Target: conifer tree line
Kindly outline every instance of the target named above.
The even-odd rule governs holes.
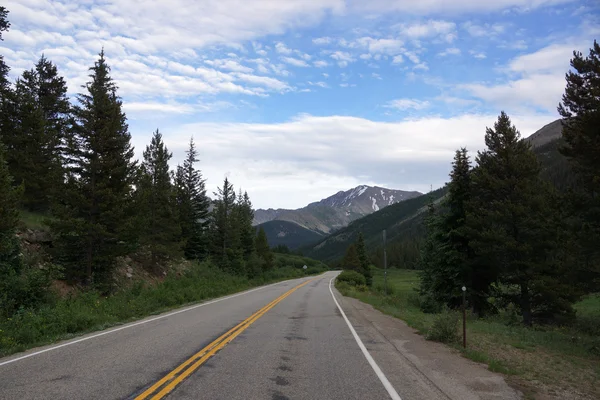
[[[422,308],[433,312],[443,306],[458,308],[462,301],[461,286],[466,286],[469,306],[476,315],[482,316],[503,309],[514,309],[524,324],[566,322],[576,317],[572,305],[585,294],[597,291],[600,285],[600,47],[596,41],[587,56],[575,51],[571,64],[572,70],[566,74],[566,89],[557,110],[562,117],[564,146],[560,149],[575,173],[575,180],[566,190],[560,191],[542,177],[540,164],[528,143],[524,141],[506,113],[502,112],[492,128],[486,128],[485,139],[486,149],[478,152],[473,160],[465,148],[456,150],[447,195],[442,204],[430,204],[426,223],[427,233],[420,260]]]
[[[248,193],[236,192],[227,178],[212,200],[208,197],[204,178],[198,166],[199,152],[192,137],[183,164],[170,171],[169,164],[172,156],[163,139],[163,135],[157,128],[140,161],[134,160],[134,152],[121,98],[102,50],[89,72],[89,78],[72,104],[67,94],[67,85],[54,64],[43,55],[32,69],[25,72],[12,84],[8,76],[9,68],[0,55],[0,282],[8,282],[4,276],[18,276],[21,263],[16,237],[19,208],[47,215],[52,238],[53,261],[63,267],[66,279],[109,291],[117,257],[134,254],[140,255],[149,270],[154,270],[179,257],[201,261],[207,260],[232,273],[256,276],[273,267],[273,257],[263,232],[257,235],[252,225],[253,209]],[[9,29],[8,11],[0,6],[0,34]]]
[[[370,260],[367,251],[364,239],[362,232],[359,232],[356,242],[352,243],[348,248],[342,261],[342,268],[348,270],[353,270],[365,276],[366,282],[368,286],[372,286],[372,278],[373,278]]]

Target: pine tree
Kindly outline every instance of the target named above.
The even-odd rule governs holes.
[[[3,55],[0,55],[0,94],[1,94],[8,90],[10,85],[8,78],[9,68],[4,61]],[[0,5],[0,41],[3,41],[2,32],[8,31],[10,27],[10,24],[7,18],[8,14],[8,10],[4,7]]]
[[[12,134],[14,127],[14,95],[10,83],[8,75],[10,69],[4,61],[3,55],[0,54],[0,140],[4,141],[6,146],[6,141],[7,135]],[[9,30],[10,24],[7,19],[8,11],[5,7],[0,6],[0,41],[3,41],[2,33]]]
[[[368,287],[372,285],[372,273],[370,267],[370,262],[368,257],[363,235],[360,231],[356,243],[356,250],[360,261],[360,265],[361,273],[365,276]]]
[[[154,133],[150,144],[143,153],[143,162],[140,169],[140,176],[138,180],[137,199],[138,205],[137,210],[141,222],[139,227],[141,244],[148,246],[151,256],[151,266],[155,268],[166,261],[169,257],[177,255],[180,246],[179,239],[181,232],[175,206],[174,190],[172,186],[168,163],[172,156],[162,140],[162,135],[157,129]]]
[[[572,204],[572,213],[577,219],[572,229],[575,233],[579,256],[580,280],[588,290],[594,290],[600,282],[600,203],[600,95],[600,45],[595,41],[586,58],[579,52],[575,51],[571,64],[572,70],[566,74],[567,84],[558,111],[563,118],[563,136],[567,145],[560,150],[569,160],[582,187],[582,191],[577,191],[564,201]]]
[[[212,233],[213,247],[212,253],[216,259],[219,265],[226,269],[230,268],[231,259],[235,257],[233,253],[233,246],[236,239],[231,231],[236,227],[235,215],[234,211],[236,196],[233,186],[226,177],[222,188],[218,188],[218,192],[214,193],[217,198],[215,201],[215,206],[212,214],[211,229]]]
[[[63,182],[62,160],[67,136],[68,120],[70,116],[70,104],[66,94],[67,88],[64,79],[58,75],[56,66],[42,56],[33,70],[24,72],[21,78],[17,81],[14,95],[15,105],[15,121],[12,132],[7,133],[5,140],[10,150],[8,164],[17,184],[24,183],[25,189],[23,204],[26,208],[35,211],[46,211],[56,191],[60,189]]]
[[[353,270],[362,273],[362,268],[361,263],[355,243],[352,243],[348,248],[342,261],[342,268],[346,270]]]
[[[18,204],[21,190],[13,186],[4,157],[4,147],[0,141],[0,315],[5,316],[10,315],[11,311],[17,306],[14,296],[15,289],[14,284],[21,270],[20,249],[16,235],[15,235],[19,220]]]
[[[477,154],[477,167],[472,173],[473,192],[468,206],[467,223],[472,238],[471,242],[479,269],[486,269],[486,278],[503,284],[505,288],[499,295],[520,308],[524,324],[531,325],[534,317],[573,313],[570,304],[574,299],[569,288],[569,282],[561,282],[562,269],[551,266],[550,256],[556,245],[556,230],[552,222],[554,211],[551,207],[552,192],[550,186],[539,178],[540,165],[529,144],[520,139],[520,134],[503,111],[492,129],[488,128],[485,135],[486,150]]]
[[[258,231],[255,239],[255,243],[256,253],[263,262],[263,271],[271,270],[274,266],[274,256],[270,248],[266,234],[266,233],[261,226]]]
[[[249,260],[250,256],[254,251],[254,237],[255,229],[252,224],[254,219],[254,213],[250,199],[247,192],[244,192],[242,196],[241,191],[238,200],[238,206],[241,210],[240,215],[240,222],[239,226],[240,230],[240,243],[245,261]]]
[[[126,230],[132,215],[131,202],[132,188],[136,166],[132,159],[134,155],[125,115],[122,110],[122,103],[117,94],[117,88],[109,74],[110,69],[102,51],[91,70],[90,80],[85,86],[86,92],[78,95],[79,105],[74,107],[74,118],[73,135],[69,140],[67,179],[56,213],[56,221],[51,224],[56,237],[56,251],[60,254],[71,278],[84,279],[88,284],[93,283],[105,290],[109,288],[116,257],[122,255],[127,251]]]
[[[193,138],[191,138],[184,162],[182,166],[178,166],[174,179],[176,191],[177,205],[179,212],[179,216],[184,253],[186,258],[190,259],[203,260],[208,256],[209,250],[208,230],[209,220],[209,211],[210,201],[206,194],[205,181],[202,177],[201,171],[196,169],[194,165],[199,161],[197,152]]]

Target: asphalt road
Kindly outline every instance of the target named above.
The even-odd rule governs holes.
[[[354,299],[344,298],[329,284],[337,272],[328,272],[317,277],[292,280],[255,289],[53,345],[35,349],[0,360],[0,399],[214,399],[232,400],[265,399],[269,400],[314,399],[474,400],[519,399],[521,395],[509,387],[500,375],[489,372],[486,368],[458,356],[444,346],[428,342],[399,320],[385,315]]]
[[[0,360],[0,399],[126,399],[138,396],[171,371],[226,332],[289,290],[306,281],[311,281],[290,294],[262,315],[179,384],[167,397],[173,399],[388,399],[389,394],[365,357],[335,303],[329,288],[329,282],[336,273],[330,272],[320,276],[283,282],[172,315],[151,318],[146,322],[98,336],[86,335],[83,341],[59,343],[62,347],[47,346]]]

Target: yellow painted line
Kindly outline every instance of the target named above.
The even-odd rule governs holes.
[[[222,335],[170,372],[141,394],[134,399],[137,400],[143,400],[148,398],[152,395],[159,389],[164,386],[164,388],[151,398],[155,400],[161,399],[173,390],[179,384],[190,375],[217,352],[225,346],[276,305],[296,290],[312,281],[311,279],[292,288]]]

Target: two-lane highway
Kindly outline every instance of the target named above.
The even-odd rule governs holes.
[[[53,346],[37,349],[0,360],[0,399],[153,399],[157,398],[192,399],[379,399],[399,398],[367,352],[362,350],[334,298],[329,283],[336,273],[331,272],[317,277],[293,280],[267,286],[155,317]]]

